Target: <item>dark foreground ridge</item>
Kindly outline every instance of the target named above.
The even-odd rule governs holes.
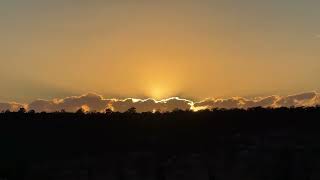
[[[247,110],[236,109],[230,110],[209,110],[197,112],[185,111],[175,111],[171,113],[137,113],[130,111],[123,113],[64,113],[5,112],[0,114],[0,180],[65,180],[160,180],[292,180],[320,180],[320,107],[309,108],[286,108],[272,109],[254,108]]]

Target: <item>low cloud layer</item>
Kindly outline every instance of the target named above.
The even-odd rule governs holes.
[[[17,111],[21,108],[27,108],[27,105],[14,102],[9,102],[7,103],[0,103],[0,111],[7,111],[5,110],[13,111]]]
[[[32,102],[28,105],[28,109],[32,109],[38,112],[44,111],[48,112],[52,112],[64,110],[68,112],[74,112],[81,108],[82,108],[87,111],[94,111],[92,110],[100,111],[106,109],[107,105],[113,100],[108,100],[97,94],[91,93],[89,93],[84,95],[78,96],[73,96],[62,99],[44,100],[37,100]]]
[[[0,103],[0,111],[10,110],[11,111],[16,111],[23,107],[30,111],[32,109],[38,112],[46,111],[47,112],[54,112],[63,110],[69,112],[74,112],[81,108],[82,108],[86,111],[97,111],[101,112],[108,108],[118,112],[124,112],[134,106],[138,112],[151,112],[158,111],[163,112],[172,111],[176,109],[187,110],[197,110],[217,108],[224,108],[228,109],[233,108],[247,108],[260,106],[263,107],[289,107],[294,106],[298,107],[303,106],[314,106],[320,104],[320,94],[316,92],[307,92],[298,94],[286,96],[279,96],[275,95],[264,97],[258,97],[250,99],[239,97],[220,99],[211,98],[198,102],[194,102],[190,100],[175,97],[158,101],[151,99],[135,99],[131,98],[123,99],[106,99],[102,96],[94,93],[89,93],[84,95],[67,97],[62,99],[42,100],[36,100],[28,104],[20,104],[15,102],[7,103]]]
[[[276,95],[265,97],[260,97],[251,99],[241,98],[241,97],[226,99],[207,99],[203,101],[195,103],[194,102],[194,107],[195,109],[218,108],[224,108],[228,109],[233,108],[244,108],[259,107],[257,106],[264,107],[289,107],[293,106],[297,107],[306,106],[314,106],[320,104],[320,94],[315,92],[308,92],[304,93],[286,96],[276,96]]]
[[[145,100],[129,98],[121,100],[117,99],[105,99],[100,95],[93,93],[89,93],[84,95],[68,97],[63,99],[43,100],[37,100],[32,102],[28,105],[28,109],[32,109],[38,112],[44,111],[49,112],[61,111],[62,110],[69,112],[74,112],[81,108],[82,108],[86,111],[103,111],[108,108],[114,111],[124,112],[128,110],[129,108],[134,107],[136,108],[138,112],[159,111],[163,112],[167,111],[171,111],[177,108],[184,110],[191,109],[193,102],[185,99],[175,98],[171,98],[159,101],[151,99],[145,99]]]

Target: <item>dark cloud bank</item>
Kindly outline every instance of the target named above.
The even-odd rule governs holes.
[[[38,112],[44,111],[49,112],[61,111],[63,109],[68,112],[74,112],[80,108],[82,108],[87,111],[103,111],[107,108],[111,109],[115,111],[123,112],[132,107],[136,108],[138,112],[159,111],[164,112],[176,109],[188,110],[186,109],[196,110],[218,108],[224,108],[228,109],[233,108],[247,108],[260,106],[263,107],[289,107],[294,106],[298,107],[303,106],[314,106],[320,104],[320,94],[316,92],[307,92],[298,94],[286,96],[279,96],[275,95],[266,97],[259,97],[248,99],[240,97],[236,97],[227,99],[213,99],[215,98],[208,99],[198,102],[194,102],[190,100],[175,97],[158,101],[151,99],[135,99],[131,98],[123,99],[106,99],[100,95],[93,93],[89,93],[84,95],[67,97],[62,99],[44,100],[36,100],[28,104],[22,104],[14,102],[6,103],[0,103],[0,110],[3,111],[7,110],[16,111],[20,108],[23,107],[30,111],[32,109]]]

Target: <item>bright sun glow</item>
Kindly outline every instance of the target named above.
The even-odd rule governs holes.
[[[151,90],[151,97],[157,99],[157,100],[163,98],[164,98],[164,93],[163,89],[159,88],[155,88]]]
[[[158,100],[169,97],[171,95],[169,89],[164,86],[157,86],[153,87],[150,91],[150,97],[154,98],[154,99]]]

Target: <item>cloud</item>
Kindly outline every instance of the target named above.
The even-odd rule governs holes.
[[[0,103],[0,111],[4,111],[8,110],[13,111],[17,111],[21,108],[27,108],[27,105],[14,102],[9,102],[7,103]]]
[[[63,99],[43,100],[37,100],[30,103],[28,107],[30,109],[32,109],[38,112],[44,111],[49,112],[61,111],[62,109],[68,112],[74,112],[81,108],[88,111],[103,111],[107,108],[111,109],[118,112],[124,112],[130,108],[135,107],[138,112],[159,111],[163,112],[167,111],[171,111],[177,108],[184,110],[191,109],[193,102],[185,99],[181,99],[176,97],[163,100],[159,101],[152,99],[144,99],[146,100],[129,98],[123,100],[113,99],[105,99],[100,95],[93,93],[89,93],[84,95],[78,96],[67,97]]]
[[[315,99],[314,104],[316,105],[320,105],[320,96],[319,93]]]
[[[109,100],[105,99],[100,95],[93,93],[89,93],[84,95],[78,96],[73,96],[62,99],[44,100],[36,100],[29,104],[29,109],[33,109],[38,112],[44,111],[49,112],[59,111],[63,109],[64,110],[68,112],[74,112],[81,108],[85,107],[86,110],[90,110],[103,111],[112,100]]]
[[[316,100],[319,98],[319,94],[318,94],[315,92],[306,92],[308,93],[304,93],[292,95],[280,98],[276,103],[276,104],[278,107],[285,106],[283,107],[298,106],[312,106],[317,104]]]
[[[270,96],[266,97],[259,97],[252,99],[248,99],[240,97],[236,97],[227,99],[207,99],[203,101],[195,103],[194,105],[195,109],[203,109],[222,108],[228,109],[235,108],[244,108],[259,107],[257,106],[264,107],[274,107],[276,101],[280,98],[277,96]]]
[[[226,109],[234,108],[238,108],[242,106],[244,98],[230,98],[228,99],[206,99],[206,100],[195,103],[194,102],[194,107],[197,108],[204,109],[221,108],[228,108]]]
[[[161,112],[172,111],[177,108],[183,110],[187,110],[192,108],[193,102],[189,100],[177,98],[178,97],[174,97],[172,98],[166,99],[159,101],[152,99],[140,100],[142,99],[133,99],[131,98],[123,100],[117,100],[111,103],[111,107],[112,106],[114,111],[116,111],[123,112],[132,107],[136,108],[138,112],[146,112],[159,111]]]
[[[101,95],[94,93],[90,93],[79,96],[73,96],[60,99],[44,100],[40,99],[34,101],[29,104],[20,104],[15,102],[7,103],[0,103],[0,109],[1,111],[9,109],[11,111],[16,111],[20,108],[23,107],[29,110],[33,109],[38,112],[44,111],[49,112],[61,111],[63,109],[68,112],[74,112],[81,108],[82,108],[86,111],[97,111],[101,112],[108,108],[118,112],[124,112],[134,106],[138,112],[149,112],[158,111],[163,112],[172,111],[176,109],[188,110],[190,109],[195,111],[204,109],[221,108],[229,109],[232,108],[248,108],[260,106],[263,107],[280,107],[303,106],[314,106],[320,103],[320,95],[316,92],[307,92],[286,96],[279,96],[275,95],[263,97],[258,97],[249,99],[241,97],[237,97],[222,99],[209,98],[198,102],[194,102],[190,100],[174,97],[158,101],[150,98],[148,99],[136,99],[132,98],[122,99],[106,99]]]
[[[262,97],[256,98],[253,100],[246,100],[245,105],[244,104],[243,108],[260,107],[275,107],[275,103],[281,98],[279,96],[273,95],[274,96]]]
[[[194,104],[194,108],[197,109],[204,109],[209,108],[207,109],[218,108],[224,108],[228,109],[233,108],[242,108],[259,107],[257,106],[266,107],[286,107],[297,106],[295,107],[304,106],[314,106],[320,103],[320,95],[315,92],[305,92],[307,93],[294,94],[296,95],[282,96],[284,97],[274,95],[265,97],[259,97],[251,99],[242,98],[240,97],[225,99],[206,99],[206,100],[195,103]]]

